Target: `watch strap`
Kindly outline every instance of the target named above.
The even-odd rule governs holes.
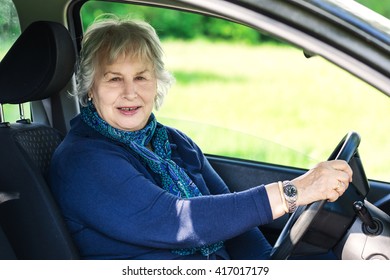
[[[284,181],[283,184],[283,192],[286,202],[287,202],[288,212],[291,213],[295,212],[297,208],[297,189],[294,184],[290,181]]]

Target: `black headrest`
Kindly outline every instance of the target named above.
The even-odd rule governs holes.
[[[76,57],[74,46],[68,30],[59,23],[43,21],[39,21],[31,24],[25,30],[16,41],[0,63],[0,103],[18,104],[31,101],[40,100],[47,98],[63,89],[70,79],[73,73]]]

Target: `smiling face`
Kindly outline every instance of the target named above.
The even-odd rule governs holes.
[[[136,58],[124,54],[111,64],[104,63],[100,63],[100,68],[95,77],[94,82],[89,94],[96,109],[100,117],[113,127],[127,131],[136,131],[145,127],[152,112],[154,105],[154,101],[157,94],[157,81],[152,63],[145,63]]]

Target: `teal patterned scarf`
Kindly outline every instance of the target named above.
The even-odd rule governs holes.
[[[203,195],[202,194],[183,169],[178,166],[171,158],[171,149],[166,128],[158,122],[152,113],[148,123],[143,129],[133,132],[117,129],[111,126],[99,116],[92,102],[88,101],[88,106],[81,109],[81,117],[84,122],[92,128],[108,138],[122,143],[129,147],[133,154],[139,158],[143,165],[148,167],[156,174],[158,174],[161,179],[163,189],[176,196],[183,198],[189,198]],[[207,256],[215,252],[224,246],[222,241],[211,245],[193,248],[172,250],[173,253],[181,255],[190,255],[199,251],[202,255]],[[150,151],[146,146],[150,143],[154,152]]]

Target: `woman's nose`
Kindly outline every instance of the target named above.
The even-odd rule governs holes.
[[[136,87],[134,83],[132,82],[126,82],[125,85],[124,96],[127,98],[131,99],[136,98],[138,94],[137,93]]]

